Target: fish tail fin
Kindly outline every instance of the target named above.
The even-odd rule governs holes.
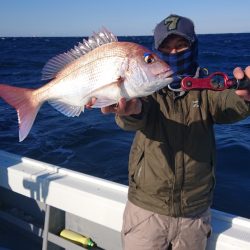
[[[33,93],[35,90],[10,86],[4,84],[0,84],[0,97],[3,99],[10,105],[16,109],[18,117],[19,131],[19,142],[23,141],[27,136],[33,124],[37,114],[41,106],[41,104],[37,98],[33,98]]]

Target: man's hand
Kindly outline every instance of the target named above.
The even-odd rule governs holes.
[[[141,113],[142,108],[142,104],[140,100],[140,99],[135,98],[128,101],[127,102],[125,98],[121,98],[118,103],[118,104],[105,107],[101,108],[101,111],[105,114],[110,113],[114,113],[121,116],[128,116],[133,114],[137,114]]]
[[[235,78],[241,80],[239,79],[243,79],[245,76],[249,78],[250,80],[250,66],[248,66],[247,68],[246,66],[245,72],[239,67],[235,68],[233,72]],[[248,89],[240,90],[236,90],[235,93],[245,99],[245,101],[250,101],[250,85]]]

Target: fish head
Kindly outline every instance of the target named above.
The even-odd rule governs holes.
[[[136,96],[132,96],[135,97],[146,96],[151,94],[165,87],[172,82],[173,82],[173,78],[171,77],[173,73],[169,65],[165,62],[156,54],[141,45],[135,44],[133,51],[130,55],[128,60],[129,66],[128,68],[130,80],[128,81],[134,86],[131,86],[134,90],[136,92]]]

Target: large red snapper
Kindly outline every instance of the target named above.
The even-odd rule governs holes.
[[[84,110],[85,105],[94,97],[97,98],[94,107],[100,108],[117,103],[122,96],[128,100],[132,98],[147,96],[171,83],[173,79],[171,77],[172,72],[167,64],[153,53],[144,47],[138,44],[130,42],[119,42],[113,34],[106,30],[103,30],[80,43],[71,50],[66,53],[61,54],[51,59],[45,66],[43,70],[43,79],[46,80],[52,79],[49,83],[37,89],[29,89],[21,88],[0,84],[0,96],[8,103],[16,109],[18,115],[19,129],[19,141],[24,140],[28,134],[32,126],[38,111],[43,103],[47,101],[56,109],[65,115],[71,117],[80,115]]]

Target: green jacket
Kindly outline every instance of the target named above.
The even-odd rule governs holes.
[[[213,126],[215,123],[219,124],[232,123],[245,118],[250,114],[249,104],[235,94],[234,90],[227,90],[219,92],[207,90],[199,91],[191,91],[176,99],[173,92],[166,89],[164,89],[143,100],[143,109],[141,117],[131,116],[116,116],[116,121],[119,126],[125,130],[133,131],[137,130],[131,150],[129,160],[129,188],[128,199],[136,205],[148,210],[165,215],[177,217],[181,216],[185,217],[198,215],[204,211],[211,205],[215,183],[214,169],[215,163],[215,140]]]

